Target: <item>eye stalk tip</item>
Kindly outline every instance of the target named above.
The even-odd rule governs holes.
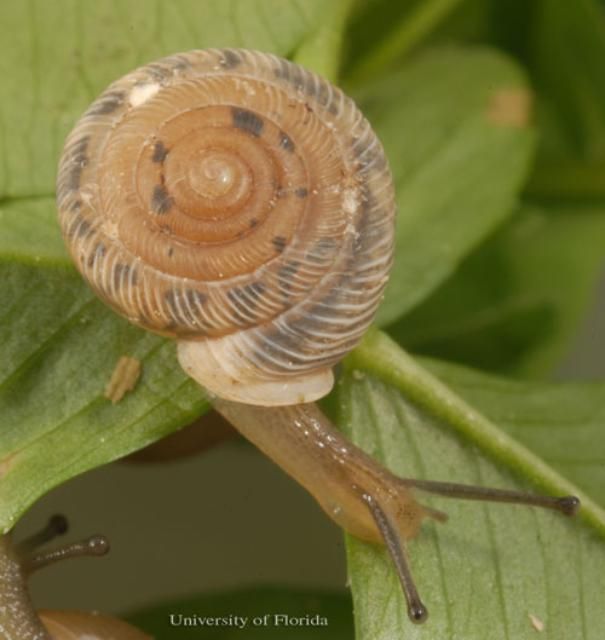
[[[581,502],[579,498],[575,496],[571,495],[572,496],[565,496],[558,499],[557,503],[562,513],[568,516],[575,516],[578,512],[581,506]]]
[[[411,621],[416,624],[421,624],[425,622],[428,618],[428,611],[422,602],[417,602],[410,605],[408,609],[408,615]]]
[[[48,525],[49,527],[55,535],[62,535],[66,533],[69,527],[67,518],[62,514],[55,514],[50,517]]]
[[[100,535],[96,535],[89,538],[86,542],[86,546],[88,551],[90,555],[101,556],[105,555],[109,552],[110,548],[109,542],[106,536]]]

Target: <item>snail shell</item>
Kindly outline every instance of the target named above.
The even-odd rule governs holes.
[[[67,139],[58,174],[58,205],[63,234],[77,267],[102,299],[132,322],[157,333],[178,338],[178,357],[186,372],[217,396],[250,404],[270,405],[309,402],[328,393],[334,382],[331,367],[356,345],[371,321],[384,290],[392,260],[394,225],[394,199],[391,175],[380,143],[353,101],[320,77],[275,55],[236,49],[213,49],[177,54],[140,68],[116,81],[90,106]]]
[[[150,636],[123,621],[116,618],[92,612],[64,610],[40,610],[39,615],[44,625],[54,640],[151,640]]]

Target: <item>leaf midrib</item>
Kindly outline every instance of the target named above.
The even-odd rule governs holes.
[[[601,537],[605,539],[605,511],[585,493],[518,441],[502,431],[491,421],[453,392],[449,387],[433,376],[386,335],[373,329],[366,336],[358,348],[347,357],[344,366],[353,369],[358,368],[369,372],[384,382],[400,390],[407,399],[454,429],[460,436],[474,445],[488,457],[545,490],[555,494],[572,494],[580,498],[582,505],[579,516],[584,522],[592,527]]]

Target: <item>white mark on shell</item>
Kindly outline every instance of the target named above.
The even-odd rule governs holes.
[[[128,99],[129,103],[132,107],[138,107],[154,96],[160,90],[160,84],[156,83],[150,83],[152,84],[135,85],[131,91]]]
[[[343,196],[343,202],[342,206],[344,211],[349,214],[354,214],[357,209],[358,205],[357,196],[355,190],[351,189],[345,189]]]

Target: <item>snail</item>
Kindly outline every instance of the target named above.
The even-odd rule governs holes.
[[[110,85],[82,116],[66,140],[58,171],[57,200],[62,233],[77,268],[102,300],[138,327],[176,339],[178,359],[185,372],[207,390],[217,411],[310,492],[336,523],[357,537],[386,545],[399,576],[412,622],[423,622],[428,614],[412,579],[404,542],[416,534],[423,519],[445,520],[445,514],[420,504],[414,496],[421,491],[453,497],[533,504],[572,515],[580,505],[576,497],[550,498],[508,491],[398,478],[345,439],[313,402],[329,393],[334,383],[333,366],[358,343],[374,317],[388,278],[394,247],[395,201],[391,173],[381,143],[352,100],[318,75],[275,55],[240,49],[207,49],[173,55],[137,69]]]
[[[105,536],[95,535],[83,541],[69,544],[51,550],[41,551],[37,548],[67,531],[67,521],[62,515],[55,515],[50,518],[46,527],[26,540],[17,544],[13,543],[9,534],[0,537],[0,637],[7,640],[151,640],[149,636],[121,620],[94,612],[66,610],[34,610],[27,589],[27,578],[34,572],[48,565],[68,558],[105,555],[109,550],[109,544]]]

